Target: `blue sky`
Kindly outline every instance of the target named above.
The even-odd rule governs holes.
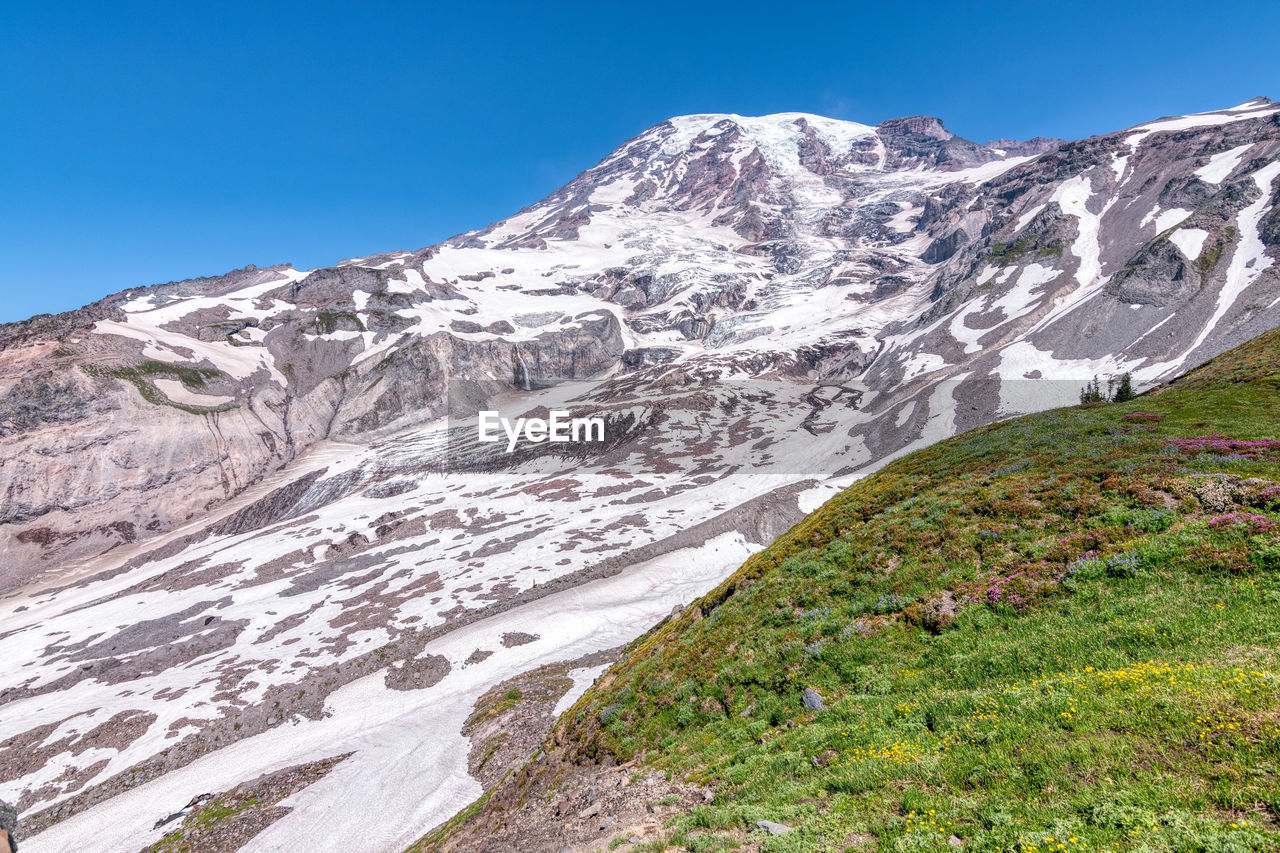
[[[418,248],[503,217],[560,186],[626,139],[669,116],[699,112],[811,112],[872,123],[903,114],[932,113],[965,137],[1088,136],[1165,115],[1221,108],[1263,93],[1280,100],[1280,3],[753,3],[485,3],[31,3],[0,0],[0,322],[72,308],[127,287],[286,261],[302,269],[379,251]]]

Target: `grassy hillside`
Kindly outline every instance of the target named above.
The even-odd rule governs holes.
[[[759,845],[764,851],[923,850],[1135,850],[1246,851],[1280,849],[1280,332],[1273,331],[1164,388],[1129,403],[1060,410],[980,429],[904,458],[846,490],[758,555],[697,605],[645,637],[561,722],[555,740],[586,758],[632,760],[717,787],[717,797],[671,826],[668,842],[697,852]],[[762,818],[792,826],[789,835],[767,836],[754,826]],[[826,711],[806,711],[801,694],[809,686],[825,698]]]

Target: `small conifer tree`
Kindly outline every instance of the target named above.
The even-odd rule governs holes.
[[[1087,405],[1105,402],[1106,398],[1101,390],[1098,378],[1096,376],[1082,388],[1080,394],[1080,401],[1082,405]]]
[[[1136,394],[1133,389],[1132,384],[1132,378],[1131,373],[1127,372],[1122,375],[1112,398],[1113,402],[1120,403],[1126,402],[1135,398]]]

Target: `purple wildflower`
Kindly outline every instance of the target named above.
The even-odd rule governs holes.
[[[1255,533],[1268,532],[1274,530],[1276,526],[1274,521],[1267,516],[1255,513],[1236,511],[1217,516],[1208,522],[1211,527],[1219,529]]]

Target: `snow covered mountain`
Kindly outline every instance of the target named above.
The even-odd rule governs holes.
[[[0,327],[0,656],[0,797],[19,802],[32,850],[68,850],[87,840],[132,853],[164,832],[153,825],[192,798],[266,773],[345,755],[244,850],[292,849],[345,839],[359,849],[399,850],[480,793],[462,724],[483,693],[518,673],[565,660],[576,688],[586,687],[601,651],[624,643],[718,580],[850,478],[926,442],[1010,415],[1073,402],[1084,380],[1131,371],[1140,386],[1158,382],[1280,323],[1280,106],[1261,98],[1226,110],[1161,120],[1083,141],[967,142],[926,116],[891,120],[874,127],[802,114],[682,116],[646,130],[548,198],[503,221],[427,249],[361,258],[309,272],[281,266],[127,291],[75,312]],[[604,414],[613,440],[571,452],[545,444],[504,459],[467,438],[479,406],[524,413],[558,405]]]

